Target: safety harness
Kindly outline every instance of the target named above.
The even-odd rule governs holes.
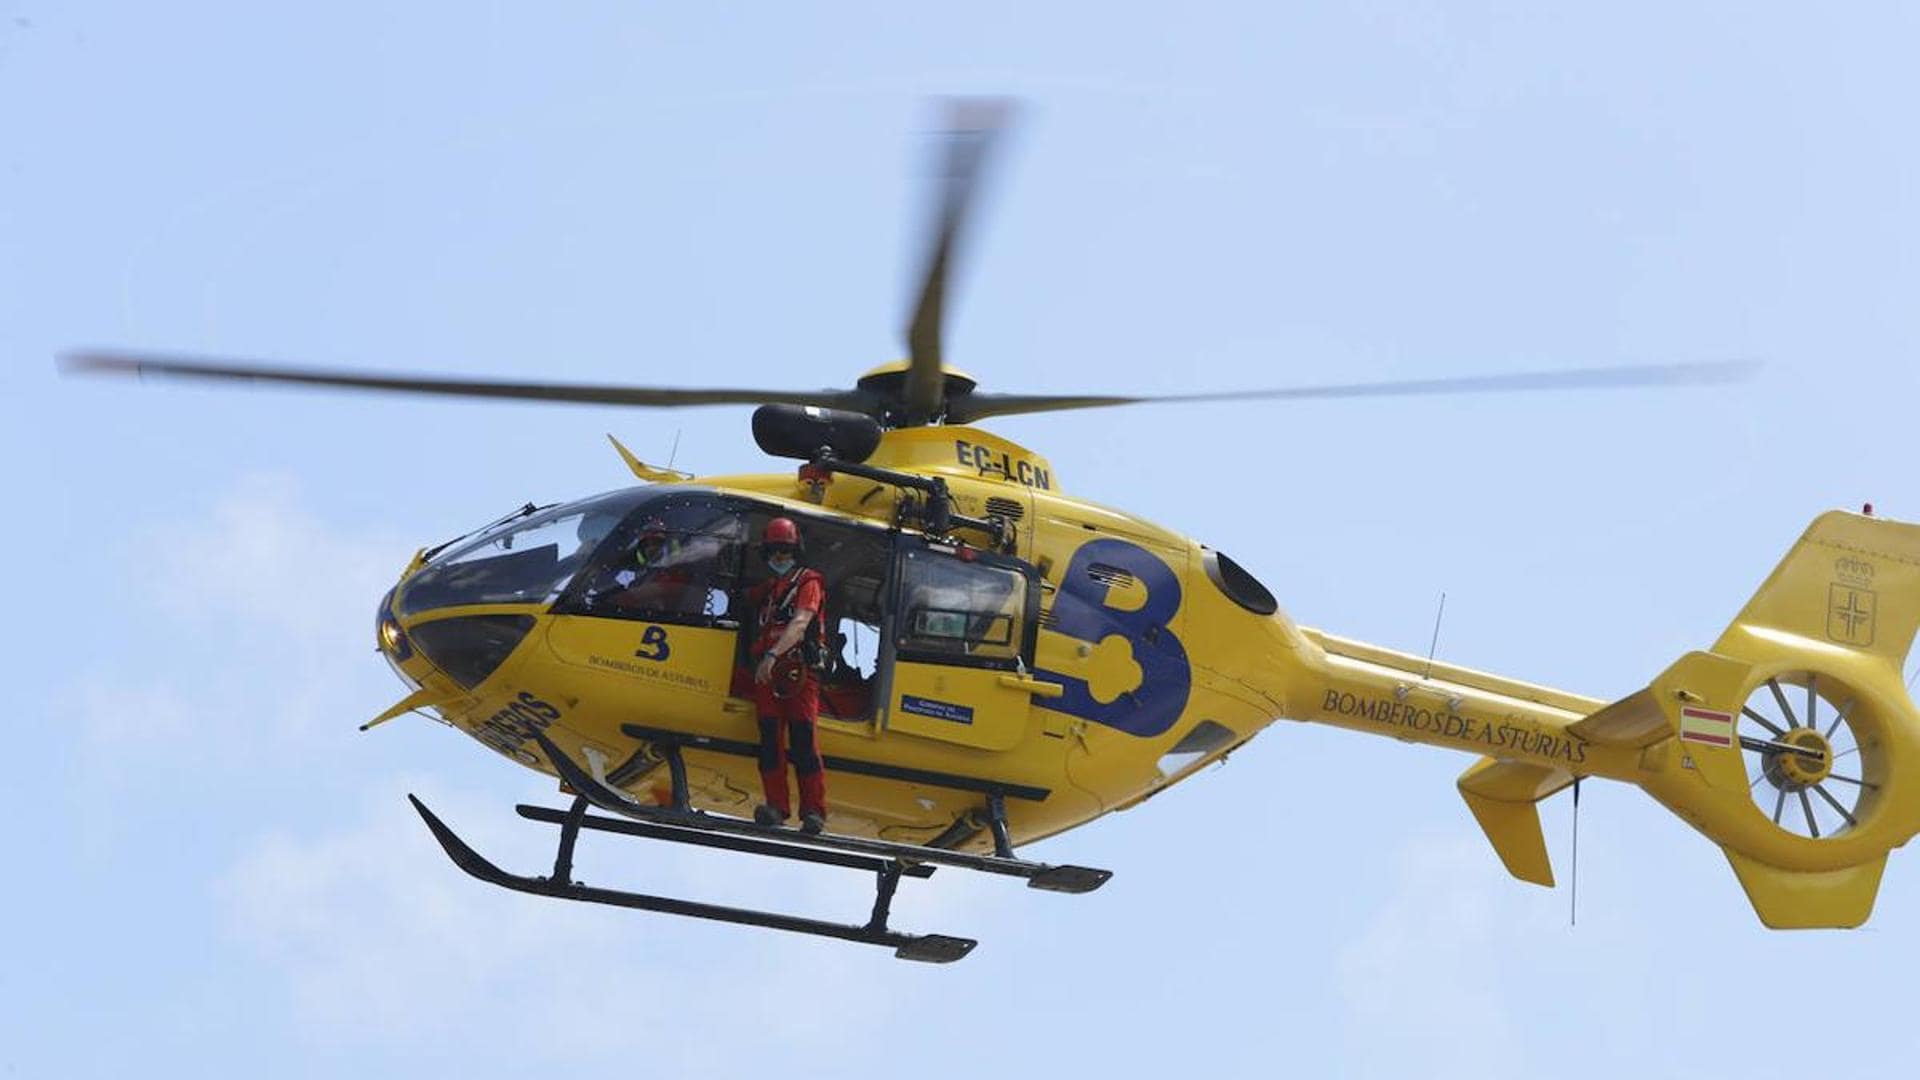
[[[819,583],[821,594],[821,607],[815,611],[800,645],[805,666],[816,671],[824,668],[827,655],[825,633],[826,614],[825,603],[825,580],[819,572],[809,568],[800,568],[786,584],[786,588],[774,605],[772,625],[787,626],[795,616],[795,604],[800,587],[810,578]],[[780,582],[776,581],[774,587],[779,588]]]

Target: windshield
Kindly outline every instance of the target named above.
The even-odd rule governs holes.
[[[552,508],[502,525],[441,555],[403,585],[398,608],[407,615],[448,606],[505,603],[544,603],[554,598],[621,521],[650,494],[645,489],[630,489]]]

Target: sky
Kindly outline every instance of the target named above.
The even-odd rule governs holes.
[[[1304,624],[1421,651],[1444,591],[1443,658],[1612,700],[1637,690],[1683,652],[1708,645],[1815,514],[1838,505],[1920,520],[1912,474],[1920,286],[1915,12],[1907,5],[1426,3],[1166,5],[149,4],[0,0],[0,440],[22,530],[0,538],[18,607],[6,654],[14,751],[0,791],[9,886],[0,897],[0,1076],[522,1076],[544,1069],[801,1076],[1188,1075],[1774,1078],[1820,1069],[1858,1078],[1908,1076],[1920,1047],[1908,1000],[1920,938],[1920,862],[1896,851],[1866,929],[1783,934],[1761,928],[1716,849],[1635,789],[1596,781],[1582,791],[1578,899],[1508,879],[1452,786],[1467,756],[1288,721],[1152,803],[1035,846],[1033,856],[1115,869],[1100,893],[1057,897],[952,872],[902,887],[897,924],[982,939],[962,964],[914,966],[878,950],[506,894],[459,875],[404,802],[414,791],[504,865],[537,868],[551,848],[510,806],[555,799],[549,783],[444,728],[413,719],[355,732],[404,691],[371,650],[373,607],[412,553],[528,502],[579,497],[628,482],[603,434],[703,473],[785,469],[751,447],[744,407],[669,412],[112,383],[59,377],[56,353],[88,343],[440,374],[669,385],[838,386],[901,354],[934,95],[1004,93],[1025,102],[953,299],[948,357],[995,391],[1167,393],[1645,363],[1760,360],[1762,375],[1739,387],[1301,403],[1222,403],[1009,418],[987,426],[1048,456],[1065,490],[1145,516],[1233,554]],[[866,910],[863,881],[588,839],[580,878],[853,918]],[[1565,882],[1573,822],[1564,796],[1543,806],[1549,845]]]

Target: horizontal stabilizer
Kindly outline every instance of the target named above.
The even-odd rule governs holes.
[[[1490,757],[1480,759],[1458,779],[1457,785],[1468,806],[1510,873],[1521,880],[1551,888],[1554,880],[1537,809],[1538,801],[1570,785],[1574,780],[1568,772],[1540,765],[1498,760]]]
[[[692,474],[650,465],[640,460],[622,443],[616,437],[609,433],[607,437],[631,472],[638,478],[648,483],[664,483],[679,482],[691,479]]]
[[[1568,732],[1590,743],[1628,748],[1640,748],[1671,736],[1675,731],[1651,689],[1645,689],[1618,701],[1568,726]]]
[[[1871,915],[1886,860],[1886,854],[1856,865],[1835,870],[1814,872],[1785,870],[1764,864],[1728,848],[1725,852],[1762,923],[1773,929],[1849,928],[1861,925]]]
[[[420,709],[444,704],[458,694],[451,694],[422,687],[416,690],[375,717],[361,726],[359,730],[363,732],[404,714]]]

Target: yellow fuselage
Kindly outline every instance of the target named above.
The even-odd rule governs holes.
[[[1037,634],[1013,670],[899,662],[865,719],[821,718],[820,747],[828,757],[1006,786],[1025,794],[1008,800],[1008,821],[1016,843],[1050,835],[1137,802],[1230,750],[1279,717],[1310,719],[1590,774],[1632,769],[1631,755],[1590,746],[1563,729],[1601,703],[1439,665],[1414,676],[1425,661],[1304,631],[1277,610],[1264,613],[1229,594],[1217,552],[1140,519],[1060,494],[1046,461],[996,436],[967,427],[891,431],[872,463],[947,478],[957,512],[978,518],[998,513],[1013,523],[1012,552],[1041,579]],[[539,723],[562,749],[643,799],[665,799],[666,773],[625,725],[751,743],[757,736],[755,709],[736,677],[741,629],[553,614],[544,603],[463,605],[424,611],[401,621],[407,633],[448,616],[521,615],[535,620],[531,632],[483,682],[463,687],[417,652],[399,664],[446,721],[528,766],[552,772],[523,730]],[[982,804],[977,789],[838,769],[829,777],[834,830],[907,841],[930,841]],[[739,494],[807,524],[829,514],[890,526],[901,492],[877,482],[841,476],[815,496],[794,474],[702,478],[686,486]],[[693,802],[700,808],[742,814],[760,797],[756,761],[736,753],[693,751],[688,756]],[[916,706],[927,700],[967,709],[965,723]]]

